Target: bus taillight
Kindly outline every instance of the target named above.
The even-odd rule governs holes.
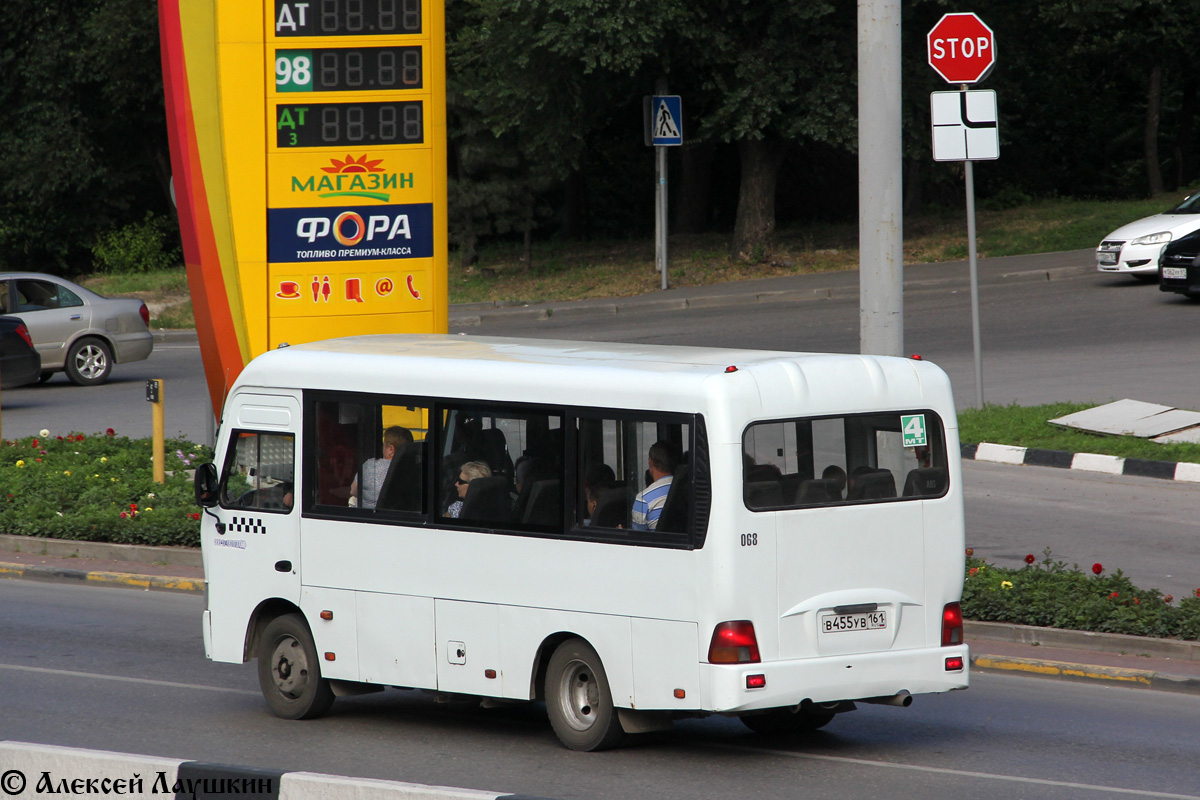
[[[712,635],[708,657],[709,663],[719,664],[736,663],[757,663],[761,661],[753,623],[747,620],[722,622],[716,626]]]
[[[942,646],[954,646],[963,644],[963,618],[960,603],[954,602],[946,605],[943,610],[942,631],[941,642]]]

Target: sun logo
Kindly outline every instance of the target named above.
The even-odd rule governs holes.
[[[366,173],[385,172],[378,165],[382,163],[382,159],[368,160],[368,155],[364,154],[356,160],[352,155],[348,154],[344,161],[336,158],[331,159],[332,166],[322,168],[323,172],[336,174],[357,173]]]

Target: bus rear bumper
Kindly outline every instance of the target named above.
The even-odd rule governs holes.
[[[797,706],[806,700],[816,703],[888,697],[904,692],[915,695],[964,689],[969,686],[969,647],[965,645],[942,647],[734,665],[701,664],[701,689],[706,711],[728,713]],[[754,676],[761,676],[762,687],[747,688],[759,682]]]

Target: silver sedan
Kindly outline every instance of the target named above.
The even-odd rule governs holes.
[[[97,385],[107,380],[114,364],[146,359],[152,351],[153,341],[149,328],[149,312],[142,300],[122,298],[106,298],[65,279],[46,274],[29,272],[0,272],[0,313],[20,314],[41,358],[43,382],[56,371],[64,371],[72,382],[78,385]]]

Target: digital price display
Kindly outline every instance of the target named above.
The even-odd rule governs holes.
[[[422,0],[317,0],[313,2],[297,2],[293,0],[275,0],[275,36],[280,37],[293,37],[422,34]]]
[[[420,101],[403,102],[339,103],[292,105],[280,105],[276,107],[277,146],[281,148],[364,146],[419,144],[424,142],[423,105]]]
[[[280,345],[362,334],[446,332],[448,325],[448,246],[445,0],[157,0],[173,179],[186,265],[209,392],[214,409],[219,409],[229,387],[249,360]]]
[[[276,90],[280,92],[331,92],[386,91],[422,88],[422,48],[418,46],[392,47],[329,48],[306,50],[276,50],[275,73]]]

